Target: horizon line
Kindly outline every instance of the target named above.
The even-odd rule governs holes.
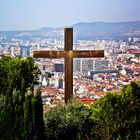
[[[131,20],[129,21],[97,21],[85,22],[87,21],[83,22],[83,21],[75,23],[71,25],[57,26],[56,27],[54,26],[55,27],[46,26],[38,28],[34,29],[36,28],[32,29],[17,29],[13,30],[15,29],[4,30],[0,30],[0,32],[15,32],[13,31],[20,32],[25,31],[29,32],[30,31],[34,31],[39,30],[43,28],[50,28],[54,29],[61,28],[71,27],[77,24],[81,24],[96,23],[119,23],[134,22],[140,22],[140,20]]]

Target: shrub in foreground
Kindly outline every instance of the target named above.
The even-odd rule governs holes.
[[[134,83],[134,82],[129,85],[125,86],[122,90],[120,95],[119,95],[115,93],[110,93],[106,95],[99,100],[88,108],[83,105],[79,103],[73,102],[71,102],[64,106],[60,105],[56,106],[56,107],[51,109],[44,115],[45,127],[45,132],[47,139],[56,140],[83,140],[117,140],[115,139],[122,140],[139,140],[140,138],[140,83]]]
[[[67,140],[84,139],[88,139],[88,138],[90,135],[90,129],[91,127],[89,122],[90,110],[86,107],[80,103],[75,102],[73,101],[64,106],[60,105],[56,106],[56,107],[51,109],[47,112],[46,113],[44,117],[45,125],[45,132],[47,139],[56,140]]]
[[[116,93],[108,94],[102,98],[93,105],[92,106],[92,112],[93,112],[90,118],[94,123],[94,125],[92,131],[92,138],[97,139],[107,139],[114,140],[118,139],[125,140],[132,140],[136,139],[136,140],[140,139],[140,83],[134,83],[134,82],[129,85],[124,87],[122,90],[120,95],[114,94]]]

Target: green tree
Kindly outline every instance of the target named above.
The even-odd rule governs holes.
[[[32,97],[32,107],[33,123],[33,134],[35,138],[35,140],[41,140],[39,139],[44,140],[45,138],[44,132],[44,128],[43,113],[43,107],[41,95],[41,91],[39,89],[35,92],[37,93],[35,94],[33,99]]]
[[[54,108],[49,110],[45,115],[44,117],[45,123],[45,132],[47,139],[56,140],[66,140],[85,139],[83,140],[88,139],[90,130],[90,126],[88,123],[90,122],[88,122],[90,114],[90,110],[82,104],[74,102],[71,102],[64,106],[60,105],[59,105]]]
[[[41,97],[40,92],[34,93],[33,86],[33,85],[36,81],[40,72],[36,65],[35,67],[34,61],[32,58],[28,58],[24,59],[7,57],[8,56],[3,56],[0,60],[0,139],[3,140],[38,140],[44,138],[44,126],[42,122],[43,122],[43,110]]]
[[[26,91],[28,87],[29,89],[33,83],[34,84],[38,78],[39,74],[40,74],[40,70],[38,68],[35,64],[33,58],[29,57],[25,59],[15,58],[8,57],[4,56],[2,56],[2,58],[0,60],[0,88],[1,94],[4,93],[7,88],[8,88],[9,84],[11,85],[11,88],[16,88],[17,90],[21,90],[21,81],[25,81],[23,86]]]
[[[32,140],[33,138],[33,134],[32,136],[33,132],[33,127],[32,118],[33,120],[32,111],[32,96],[30,95],[26,95],[24,105],[24,136],[25,140],[29,140],[27,139]]]
[[[92,137],[95,139],[108,139],[113,140],[120,139],[124,140],[131,139],[140,139],[140,92],[140,83],[132,83],[129,85],[124,87],[120,95],[114,94],[116,93],[108,94],[102,98],[93,105],[93,112],[90,118],[93,122],[94,120],[94,124],[92,132]]]

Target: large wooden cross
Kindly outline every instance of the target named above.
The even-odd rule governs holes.
[[[73,28],[65,28],[64,41],[65,39],[64,47],[64,51],[49,50],[34,50],[33,53],[33,57],[38,58],[65,58],[65,64],[64,62],[65,68],[65,103],[67,103],[71,98],[73,94],[73,58],[91,58],[100,57],[104,57],[104,51],[102,50],[83,50],[77,51],[79,50],[73,50]]]

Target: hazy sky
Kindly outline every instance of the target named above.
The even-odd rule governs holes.
[[[33,29],[37,29],[41,27],[53,27],[66,26],[71,25],[78,22],[83,22],[104,21],[112,21],[110,22],[119,21],[136,21],[136,20],[140,21],[140,0],[0,0],[0,30],[16,30]]]

